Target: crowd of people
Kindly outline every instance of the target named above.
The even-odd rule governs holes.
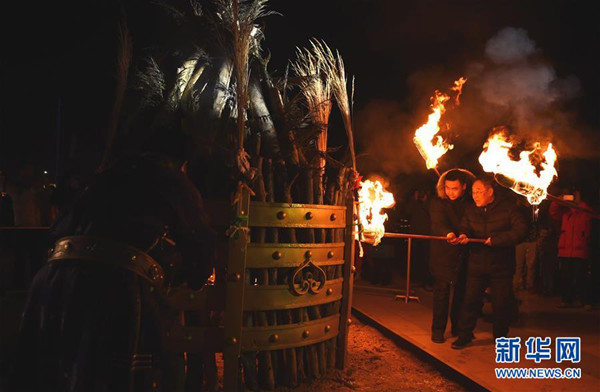
[[[456,338],[451,347],[459,350],[469,345],[474,338],[473,332],[486,300],[491,301],[494,338],[508,337],[510,325],[520,316],[518,310],[524,292],[548,296],[560,295],[559,308],[578,308],[591,312],[598,303],[598,271],[598,250],[592,247],[593,237],[598,235],[597,229],[598,215],[586,199],[586,193],[576,188],[564,189],[559,200],[544,203],[538,207],[530,206],[524,198],[497,186],[493,178],[486,175],[476,177],[469,171],[462,169],[451,169],[439,176],[434,195],[428,190],[416,190],[407,204],[405,218],[411,233],[446,237],[446,241],[413,241],[413,276],[423,287],[434,292],[431,331],[431,340],[436,343],[445,343],[448,320],[451,334]],[[34,222],[18,211],[27,209],[31,211],[44,210],[38,202],[36,209],[28,206],[37,199],[26,195],[45,195],[54,210],[52,216],[65,209],[82,186],[76,174],[68,173],[58,187],[46,188],[42,186],[18,187],[18,181],[8,188],[4,175],[0,179],[1,200],[0,209],[1,226],[25,225],[42,226],[45,222],[41,213]],[[384,284],[390,283],[392,265],[387,257],[382,257],[379,266],[380,272],[372,264],[370,274]],[[25,168],[21,179],[31,178],[29,168]],[[374,255],[375,249],[365,245],[368,254]],[[363,270],[368,272],[370,264],[365,264]]]
[[[431,338],[434,343],[446,342],[446,330],[449,319],[451,335],[457,338],[452,344],[453,348],[459,349],[469,345],[474,337],[473,332],[485,302],[491,302],[494,338],[507,337],[510,325],[519,321],[521,304],[531,295],[562,298],[555,304],[559,308],[579,308],[584,311],[594,311],[599,301],[598,249],[593,248],[594,238],[598,236],[598,215],[589,196],[581,187],[567,187],[561,190],[559,200],[544,201],[540,206],[531,206],[525,198],[497,185],[493,177],[485,175],[477,177],[465,169],[452,169],[442,174],[437,183],[434,196],[427,188],[415,190],[406,204],[404,216],[410,233],[447,237],[447,241],[412,241],[411,264],[411,282],[433,293],[433,304]],[[363,277],[377,276],[377,268],[386,265],[385,274],[389,283],[390,269],[384,261],[372,262],[373,249],[368,247]]]

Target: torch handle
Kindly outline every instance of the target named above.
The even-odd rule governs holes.
[[[418,151],[426,163],[427,166],[430,160],[427,158],[427,154],[424,150],[421,144],[420,140],[415,137],[414,139],[413,137],[413,141]],[[438,177],[440,177],[440,174],[438,169],[434,166],[432,169],[434,170]]]
[[[434,240],[442,240],[446,241],[448,237],[442,236],[421,235],[419,234],[408,234],[400,233],[386,232],[383,237],[392,238],[403,238],[407,239],[409,238],[413,239]],[[469,238],[469,242],[478,243],[484,243],[487,239]]]

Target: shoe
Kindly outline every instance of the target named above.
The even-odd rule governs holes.
[[[471,344],[472,340],[471,338],[461,337],[460,337],[452,343],[451,346],[454,349],[462,349],[466,347]]]
[[[453,337],[458,337],[460,334],[459,330],[455,329],[457,330],[452,330],[451,333]],[[475,336],[472,332],[471,335],[471,340],[475,338]]]
[[[432,332],[431,339],[434,343],[444,343],[445,341],[444,335],[443,332]]]

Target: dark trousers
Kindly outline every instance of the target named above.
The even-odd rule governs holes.
[[[504,273],[498,273],[474,271],[469,271],[466,282],[464,305],[461,311],[459,326],[459,336],[469,339],[472,335],[482,306],[485,291],[489,284],[491,292],[491,298],[493,313],[493,333],[495,338],[507,336],[512,314],[514,310],[514,301],[512,285],[512,275]]]
[[[426,241],[414,240],[412,241],[411,258],[411,278],[414,283],[425,285],[432,284],[434,280],[429,270],[428,264],[429,256],[429,245]]]
[[[450,313],[451,329],[453,334],[457,334],[459,330],[458,325],[459,325],[460,313],[463,304],[465,289],[465,282],[464,277],[459,279],[456,283],[445,280],[437,279],[434,281],[433,294],[433,309],[432,332],[445,333],[449,313]]]
[[[566,303],[572,303],[578,298],[583,306],[590,303],[589,299],[590,279],[590,274],[589,261],[585,259],[575,258],[568,258],[560,257],[559,259],[561,271],[562,283],[562,300]]]

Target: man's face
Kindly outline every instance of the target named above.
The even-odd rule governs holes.
[[[475,203],[477,207],[483,207],[489,204],[493,201],[493,197],[494,195],[492,187],[488,187],[481,181],[478,180],[473,183],[472,190],[472,196]]]
[[[463,196],[466,188],[466,184],[461,184],[460,180],[447,180],[444,182],[445,188],[445,193],[448,198],[453,201]]]

